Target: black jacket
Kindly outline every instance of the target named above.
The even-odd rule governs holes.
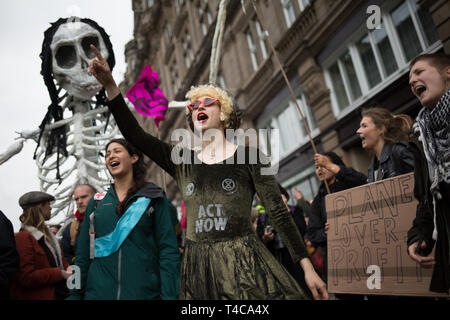
[[[303,207],[299,205],[300,201],[298,201],[296,206],[289,206],[289,210],[292,215],[294,222],[302,237],[304,237],[306,230],[306,226],[305,215]],[[271,225],[270,220],[265,213],[261,213],[263,214],[258,214],[257,223],[257,227],[256,229],[258,237],[262,240],[267,225]],[[274,255],[276,250],[275,241],[272,241],[265,245]],[[275,229],[272,231],[276,233]]]
[[[324,184],[321,184],[318,192],[311,206],[308,225],[305,236],[314,246],[326,246],[327,240],[324,227],[327,220],[325,205],[325,199],[327,192]],[[340,170],[336,176],[336,182],[329,186],[331,193],[337,192],[362,185],[366,183],[367,177],[363,174],[351,168],[343,166],[340,166]]]
[[[374,156],[368,169],[368,176],[367,183],[369,183],[386,179],[396,176],[411,172],[414,170],[414,159],[412,154],[408,147],[408,142],[401,141],[395,144],[385,143],[382,150],[379,162]],[[378,175],[375,179],[375,172],[378,168]]]
[[[415,179],[414,194],[418,202],[415,219],[412,227],[408,232],[408,247],[412,244],[421,240],[425,241],[428,249],[422,254],[426,256],[430,254],[436,242],[432,238],[434,227],[433,198],[430,189],[431,183],[428,173],[428,164],[423,151],[423,147],[421,142],[414,138],[409,144],[409,148],[414,156],[415,166],[414,175]],[[450,286],[450,185],[443,181],[439,186],[442,198],[436,202],[436,225],[438,234],[435,251],[435,257],[436,263],[433,269],[432,278],[430,284],[430,291],[439,292],[449,292]]]
[[[64,256],[66,260],[69,264],[74,264],[74,259],[76,252],[76,242],[78,241],[79,233],[77,234],[74,247],[71,244],[70,230],[72,223],[69,223],[65,229],[64,228],[63,235],[61,241],[61,246],[63,250]],[[80,225],[81,227],[81,222]]]
[[[19,256],[16,249],[13,227],[11,223],[5,215],[0,210],[0,300],[9,299],[9,295],[10,285],[16,273],[19,269]]]

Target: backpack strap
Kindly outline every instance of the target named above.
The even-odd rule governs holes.
[[[95,211],[97,207],[99,202],[104,198],[105,194],[104,192],[101,192],[94,195],[94,207],[93,211],[90,215],[89,217],[90,221],[89,233],[90,241],[90,259],[93,260],[95,256],[95,236],[94,217]]]

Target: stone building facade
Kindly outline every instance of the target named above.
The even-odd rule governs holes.
[[[420,109],[419,103],[410,91],[408,81],[408,62],[419,53],[442,51],[450,53],[449,1],[409,0],[270,0],[257,0],[257,5],[262,15],[271,40],[278,53],[319,152],[333,151],[342,156],[347,165],[367,174],[370,157],[362,148],[356,132],[359,126],[361,109],[377,103],[395,113],[406,113],[415,117]],[[279,153],[273,155],[272,162],[278,164],[277,180],[291,192],[294,185],[311,200],[319,187],[314,172],[313,151],[291,94],[287,87],[250,0],[243,0],[245,11],[240,0],[229,0],[227,7],[227,19],[218,79],[218,83],[233,93],[243,113],[243,127],[260,129],[279,128],[280,139],[260,136],[261,148],[268,153],[276,145]],[[170,101],[175,100],[182,101],[190,86],[208,82],[211,47],[220,0],[132,0],[135,20],[134,39],[127,44],[125,51],[128,68],[121,88],[124,93],[137,79],[143,67],[148,64],[159,73],[162,89]],[[185,111],[170,108],[158,133],[152,119],[136,116],[146,129],[169,143],[172,130],[186,127]],[[176,201],[181,199],[174,181],[166,174],[164,178],[157,166],[149,161],[150,179],[161,185],[165,184],[168,195]],[[374,11],[367,11],[371,5]]]

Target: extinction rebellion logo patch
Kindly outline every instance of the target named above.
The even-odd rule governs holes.
[[[222,189],[228,194],[234,194],[237,190],[237,185],[233,179],[227,178],[222,181]]]
[[[190,196],[194,193],[195,189],[195,187],[194,183],[190,182],[192,183],[189,183],[186,187],[186,188],[185,192],[186,196]]]

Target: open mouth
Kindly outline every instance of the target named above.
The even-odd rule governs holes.
[[[419,85],[415,87],[415,91],[417,96],[421,97],[424,92],[426,91],[426,87],[422,85]]]
[[[360,136],[362,146],[365,142],[366,138],[364,136]]]
[[[197,115],[197,121],[200,121],[198,122],[203,123],[207,121],[208,120],[208,116],[205,113],[201,112]]]
[[[120,162],[118,161],[111,161],[110,164],[111,168],[117,168],[120,164]]]

